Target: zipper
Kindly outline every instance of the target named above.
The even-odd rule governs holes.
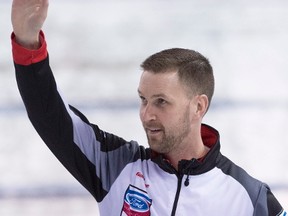
[[[184,175],[182,173],[178,175],[177,174],[178,181],[177,185],[177,189],[174,201],[173,208],[171,214],[171,216],[175,216],[176,210],[178,205],[178,201],[179,199],[180,193],[182,186],[182,180]]]
[[[198,160],[194,158],[193,159],[188,162],[189,161],[180,161],[178,167],[179,167],[178,172],[176,170],[176,175],[178,179],[177,185],[177,189],[174,201],[173,208],[171,214],[171,216],[175,216],[178,204],[179,199],[182,186],[182,182],[184,175],[187,175],[186,179],[184,183],[185,186],[187,187],[189,184],[189,177],[191,174],[191,168],[192,170],[194,165],[195,167],[195,162]]]

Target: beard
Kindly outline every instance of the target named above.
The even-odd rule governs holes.
[[[191,131],[191,125],[189,120],[190,115],[190,111],[187,107],[184,113],[183,114],[174,125],[169,125],[169,127],[165,128],[162,124],[158,123],[148,123],[147,126],[153,128],[160,128],[160,133],[156,136],[152,136],[150,135],[148,130],[146,128],[146,134],[149,146],[154,151],[161,154],[166,154],[172,151],[173,149],[178,148],[182,145],[181,144]]]

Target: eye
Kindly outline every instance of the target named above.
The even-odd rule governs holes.
[[[140,95],[139,97],[141,101],[142,106],[143,105],[147,104],[147,102],[146,98]]]
[[[157,98],[155,102],[156,105],[158,106],[162,106],[166,104],[167,102],[165,99],[161,98]]]

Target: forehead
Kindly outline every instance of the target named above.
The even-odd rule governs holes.
[[[142,82],[151,81],[149,82],[154,81],[160,82],[165,80],[166,81],[174,81],[178,80],[178,76],[176,71],[162,72],[156,73],[148,71],[143,71],[143,72],[140,79],[140,83]]]
[[[184,88],[181,84],[179,80],[178,75],[176,71],[167,72],[163,73],[155,73],[147,71],[144,71],[141,76],[138,89],[139,93],[147,95],[147,97],[154,95],[161,94],[167,95],[167,96],[171,95],[182,94],[184,93]]]

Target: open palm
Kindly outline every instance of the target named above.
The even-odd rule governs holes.
[[[47,16],[48,7],[49,3],[49,0],[13,0],[11,17],[14,34],[16,35],[16,41],[22,45],[27,46],[34,44],[38,42],[38,36]]]

